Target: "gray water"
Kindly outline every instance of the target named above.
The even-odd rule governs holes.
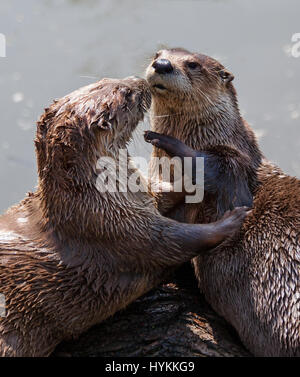
[[[294,33],[300,33],[300,0],[219,0],[212,1],[162,0],[0,0],[0,30],[7,38],[7,58],[0,58],[0,125],[1,129],[0,146],[0,211],[23,198],[26,192],[34,189],[37,179],[33,141],[36,120],[53,99],[60,97],[79,87],[93,82],[103,77],[123,77],[134,74],[142,75],[151,55],[161,46],[182,47],[216,57],[234,73],[241,111],[256,131],[263,151],[267,157],[275,162],[288,173],[300,177],[300,139],[299,135],[300,107],[299,85],[300,81],[300,58],[291,57],[291,38]],[[149,155],[151,147],[142,141],[142,126],[137,132],[130,148],[133,155]],[[144,128],[149,128],[149,123],[145,122]]]

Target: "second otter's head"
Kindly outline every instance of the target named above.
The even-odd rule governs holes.
[[[147,82],[142,79],[131,77],[123,80],[113,79],[105,79],[82,88],[56,101],[45,111],[37,125],[37,130],[35,142],[40,180],[47,176],[47,180],[58,177],[66,179],[82,178],[91,174],[99,157],[108,155],[113,156],[121,148],[125,148],[131,137],[133,132],[139,121],[143,119],[144,113],[151,105],[151,94]]]
[[[178,112],[178,109],[189,112],[194,111],[213,113],[215,107],[234,106],[236,94],[231,82],[234,77],[224,66],[214,59],[205,55],[190,52],[184,49],[176,48],[175,49],[163,50],[157,52],[147,69],[146,74],[146,78],[150,86],[154,105],[157,111],[166,111]]]

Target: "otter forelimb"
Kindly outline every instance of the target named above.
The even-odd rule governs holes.
[[[172,157],[179,157],[183,162],[186,157],[192,158],[192,181],[194,185],[196,181],[197,169],[196,161],[198,157],[204,158],[204,185],[205,191],[216,195],[217,199],[217,206],[218,216],[222,216],[226,211],[237,207],[244,206],[251,207],[253,203],[253,199],[248,180],[248,171],[247,169],[250,165],[249,157],[236,149],[225,145],[209,146],[204,151],[197,151],[191,148],[181,141],[171,136],[165,135],[150,131],[146,131],[145,136],[145,140],[158,148],[162,149]]]

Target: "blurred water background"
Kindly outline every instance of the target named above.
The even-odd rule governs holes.
[[[234,73],[240,106],[242,113],[258,134],[261,147],[266,156],[292,175],[300,177],[300,98],[299,94],[300,74],[300,58],[291,57],[292,35],[300,31],[300,0],[98,0],[12,0],[0,2],[0,32],[7,37],[7,58],[0,58],[0,188],[0,212],[24,197],[25,192],[33,190],[37,180],[33,140],[36,120],[53,99],[60,97],[79,87],[93,82],[103,77],[114,77],[121,78],[132,74],[142,75],[153,53],[162,46],[182,47],[216,57]],[[152,147],[143,142],[142,130],[150,128],[148,120],[136,133],[130,148],[132,155],[149,156]]]

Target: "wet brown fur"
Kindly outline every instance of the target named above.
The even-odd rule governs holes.
[[[238,211],[221,222],[210,225],[185,225],[162,217],[156,208],[152,197],[146,192],[100,192],[97,188],[97,179],[101,172],[97,162],[100,157],[110,157],[117,162],[119,148],[125,149],[133,131],[150,104],[151,96],[145,80],[131,78],[124,80],[106,79],[78,90],[52,104],[44,113],[38,122],[35,142],[39,177],[37,190],[0,217],[0,292],[6,298],[6,317],[0,317],[0,356],[48,356],[62,340],[76,337],[94,324],[102,321],[124,307],[159,283],[166,275],[170,269],[194,257],[201,249],[206,250],[218,244],[239,226],[245,215],[245,211]],[[138,173],[134,167],[128,167],[129,173]]]
[[[300,181],[285,174],[262,156],[253,132],[247,123],[241,118],[238,107],[236,92],[232,84],[233,76],[219,62],[205,55],[191,53],[183,49],[160,50],[153,59],[168,59],[174,68],[173,72],[168,74],[157,74],[150,63],[146,75],[152,91],[152,131],[175,137],[197,151],[214,149],[223,150],[226,157],[224,172],[234,172],[237,178],[247,173],[249,187],[254,197],[254,211],[247,219],[239,235],[215,250],[193,259],[197,280],[208,301],[218,313],[226,318],[237,330],[243,343],[255,356],[298,356],[300,351],[299,330],[299,275],[300,231]],[[203,203],[184,205],[185,214],[184,221],[193,222],[207,222],[216,219],[218,215],[215,196],[206,192]],[[153,153],[154,157],[167,155],[162,149],[154,148]],[[188,62],[197,62],[197,68],[189,69]],[[238,152],[235,156],[226,152],[231,149]],[[155,87],[156,84],[163,85],[165,90]],[[247,158],[239,158],[238,153]]]

